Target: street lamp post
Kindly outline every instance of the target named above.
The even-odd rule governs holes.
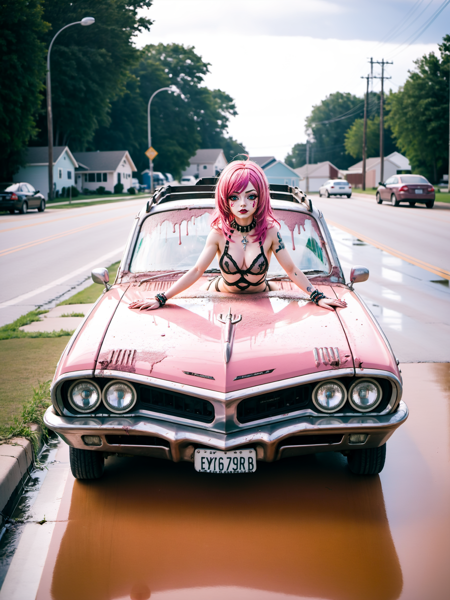
[[[149,150],[152,146],[151,133],[151,120],[150,113],[151,103],[154,97],[159,93],[163,91],[167,91],[176,93],[180,93],[176,87],[173,86],[169,87],[164,87],[157,90],[153,93],[149,100],[148,105],[148,142]],[[152,194],[154,190],[153,175],[153,159],[149,157],[150,181],[150,190]]]
[[[47,57],[47,73],[46,84],[47,115],[48,137],[48,177],[49,189],[48,198],[49,200],[53,199],[53,130],[52,111],[51,88],[50,56],[50,54],[55,38],[65,29],[71,26],[79,24],[86,26],[92,25],[96,20],[92,17],[86,17],[79,21],[71,23],[65,26],[58,31],[53,38],[50,44]]]

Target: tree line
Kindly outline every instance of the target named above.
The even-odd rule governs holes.
[[[439,55],[432,53],[423,56],[415,61],[415,68],[411,70],[405,83],[397,92],[390,92],[385,96],[384,111],[384,156],[396,150],[407,156],[413,172],[420,173],[436,184],[448,172],[449,140],[450,35],[446,34],[439,46]],[[340,169],[347,169],[362,158],[364,97],[338,92],[331,95],[314,107],[306,120],[305,130],[308,138],[309,163],[329,161]],[[368,103],[367,140],[367,157],[379,157],[380,95],[370,91]],[[284,161],[294,169],[307,163],[307,144],[295,144]]]
[[[235,102],[225,91],[208,89],[203,82],[211,66],[196,53],[195,48],[176,44],[149,45],[139,51],[132,42],[137,33],[151,30],[152,20],[142,15],[141,9],[151,7],[152,0],[109,0],[102,2],[94,0],[3,0],[0,15],[0,79],[0,181],[10,180],[22,164],[26,147],[48,145],[47,134],[45,96],[45,83],[47,50],[54,34],[67,24],[91,15],[97,20],[91,27],[73,26],[62,32],[55,41],[51,54],[52,98],[55,145],[68,145],[72,151],[107,150],[128,150],[140,172],[149,165],[144,153],[147,148],[147,103],[153,92],[160,88],[175,85],[181,94],[162,93],[157,95],[152,103],[152,143],[158,152],[154,165],[155,170],[172,173],[178,177],[198,148],[222,147],[228,160],[245,151],[244,146],[229,136],[227,130],[230,117],[237,114]]]

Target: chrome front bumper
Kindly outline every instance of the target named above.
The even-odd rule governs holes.
[[[360,448],[380,447],[408,417],[408,408],[402,400],[396,411],[390,414],[377,417],[371,416],[335,417],[331,416],[317,417],[298,417],[291,420],[267,424],[227,434],[155,419],[134,417],[129,418],[117,416],[104,418],[86,417],[77,418],[60,416],[56,414],[53,407],[48,408],[44,417],[45,425],[60,436],[70,446],[86,450],[94,450],[116,454],[129,454],[150,456],[176,461],[184,461],[193,462],[195,449],[205,447],[220,450],[228,450],[251,446],[257,449],[257,460],[269,462],[288,456],[330,451],[345,451]],[[348,437],[352,433],[365,433],[369,436],[364,444],[351,444]],[[94,447],[86,445],[83,440],[85,435],[101,437],[102,445]],[[340,440],[330,442],[328,434],[341,434]],[[107,440],[108,436],[115,436],[116,441]],[[318,439],[317,435],[324,435],[323,440]],[[299,436],[296,440],[292,440],[292,436]],[[121,436],[118,442],[116,436]]]

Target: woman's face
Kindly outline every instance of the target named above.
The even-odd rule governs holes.
[[[254,186],[250,181],[243,192],[239,193],[232,193],[228,198],[230,210],[238,222],[246,222],[242,224],[252,223],[253,216],[257,209],[258,203],[258,196]]]

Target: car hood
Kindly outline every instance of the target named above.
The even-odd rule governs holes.
[[[314,348],[338,348],[341,367],[353,367],[352,356],[343,327],[336,313],[316,306],[297,295],[273,293],[255,296],[206,294],[173,299],[162,309],[148,312],[128,309],[128,305],[144,294],[136,287],[130,287],[117,308],[105,335],[96,363],[97,374],[101,375],[103,371],[123,371],[221,392],[228,392],[298,376],[338,368],[314,352]],[[228,363],[226,359],[227,318],[230,313],[232,320]],[[333,290],[322,287],[329,296]]]

